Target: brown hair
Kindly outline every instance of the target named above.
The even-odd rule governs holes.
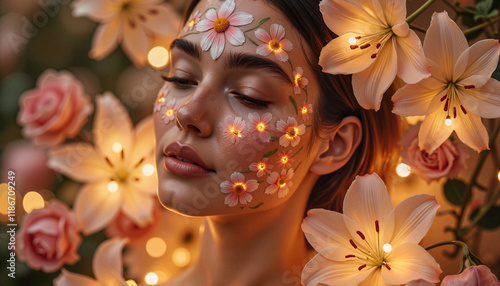
[[[307,204],[306,211],[313,208],[322,208],[341,211],[344,196],[348,188],[357,175],[375,172],[383,179],[387,180],[388,170],[394,170],[398,157],[399,147],[397,143],[403,130],[403,124],[399,117],[392,113],[392,102],[387,98],[394,92],[390,89],[385,95],[379,111],[366,110],[359,106],[353,93],[351,82],[351,76],[326,74],[322,72],[318,64],[320,52],[324,46],[337,36],[329,30],[323,20],[319,7],[320,0],[265,0],[270,4],[279,9],[295,27],[305,41],[307,47],[302,47],[304,51],[309,51],[307,60],[320,84],[320,94],[314,108],[314,133],[316,137],[322,132],[326,133],[335,130],[342,119],[348,116],[356,116],[361,121],[363,135],[360,145],[346,165],[334,172],[320,177],[313,188]],[[185,22],[200,0],[192,0],[187,6],[184,17]]]

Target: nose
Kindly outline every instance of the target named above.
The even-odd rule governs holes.
[[[189,132],[193,132],[200,137],[209,137],[213,131],[212,118],[214,114],[212,108],[214,100],[209,90],[201,86],[198,86],[195,91],[187,101],[178,108],[176,115],[176,124],[179,129]]]

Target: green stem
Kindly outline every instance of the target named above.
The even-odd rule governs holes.
[[[487,203],[481,207],[480,208],[478,212],[474,217],[474,218],[470,223],[469,225],[464,228],[463,228],[459,231],[464,234],[468,232],[482,219],[495,204],[500,197],[500,190],[498,190],[492,199],[487,202],[489,203]]]
[[[498,16],[494,18],[490,20],[489,20],[486,22],[470,28],[462,32],[466,35],[494,24],[495,23],[500,21],[500,16]]]
[[[410,24],[410,28],[417,31],[421,32],[425,34],[427,31],[426,29],[416,25],[412,24]]]
[[[435,1],[436,0],[429,0],[425,3],[413,13],[408,17],[406,18],[406,22],[409,24],[416,18],[432,5]]]
[[[255,27],[245,30],[244,33],[246,33],[253,30],[257,28],[265,22],[269,20],[270,18],[271,17],[266,17],[268,18],[265,18],[259,21],[259,22]]]
[[[448,6],[458,14],[460,12],[459,9],[456,9],[458,8],[454,5],[445,0],[442,0],[443,4],[444,3]]]
[[[451,245],[462,246],[463,248],[468,250],[468,247],[464,242],[456,240],[447,240],[449,241],[445,241],[434,244],[427,247],[424,249],[428,251],[428,250],[441,246],[447,245]]]

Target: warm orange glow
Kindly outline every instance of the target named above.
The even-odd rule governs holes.
[[[261,162],[261,164],[260,162],[257,166],[257,168],[261,171],[266,169],[266,164]]]
[[[130,279],[131,280],[127,280],[126,282],[127,286],[137,286],[137,283],[135,281]]]
[[[122,151],[123,149],[122,145],[120,145],[122,144],[118,142],[114,142],[112,145],[112,148],[113,152],[118,153]]]
[[[157,274],[153,272],[150,272],[145,275],[145,281],[147,285],[155,285],[157,284],[159,279]]]
[[[277,182],[277,185],[281,188],[286,186],[287,179],[286,178],[286,177],[283,176],[279,178]]]
[[[241,132],[235,128],[234,127],[230,127],[229,129],[230,133],[231,133],[236,137],[241,137]]]
[[[146,252],[152,257],[156,258],[160,257],[164,255],[167,249],[167,246],[165,242],[162,238],[158,237],[151,237],[146,243]]]
[[[307,114],[308,110],[306,106],[304,106],[303,108],[302,106],[301,113],[303,114]]]
[[[23,199],[23,207],[27,214],[28,213],[29,213],[35,209],[40,209],[44,207],[45,203],[43,198],[39,193],[34,191],[29,191],[31,192],[26,193]]]
[[[173,109],[170,109],[166,110],[165,114],[167,117],[171,117],[174,113],[174,110]]]
[[[233,186],[233,191],[237,194],[242,194],[246,189],[246,185],[244,183],[238,182],[240,183],[235,183]]]
[[[193,18],[189,20],[188,25],[189,27],[193,27],[195,23],[195,19]]]
[[[260,132],[262,132],[266,130],[266,126],[263,122],[259,122],[257,125],[257,130]]]
[[[278,53],[282,51],[281,43],[277,40],[276,40],[272,39],[274,40],[269,41],[268,46],[270,50],[275,52]]]
[[[445,125],[447,126],[451,126],[452,125],[452,121],[448,116],[445,120]]]
[[[160,46],[156,46],[151,49],[148,53],[147,58],[150,65],[155,68],[161,68],[167,65],[169,58],[169,54],[168,50],[164,47]]]
[[[406,177],[410,175],[411,171],[410,166],[407,165],[403,163],[401,163],[397,166],[396,171],[396,173],[401,177]]]
[[[117,191],[119,187],[118,183],[117,183],[114,181],[110,181],[107,186],[109,192],[113,193]]]
[[[158,98],[158,103],[161,103],[165,101],[165,98],[164,93],[161,93]]]
[[[287,139],[294,139],[298,134],[298,128],[296,127],[288,127],[288,128],[285,135]]]
[[[229,28],[230,24],[228,20],[229,19],[223,18],[225,17],[221,17],[214,21],[214,28],[215,32],[220,33],[225,31]]]
[[[296,74],[294,80],[295,86],[299,86],[301,82],[301,76],[300,74]]]
[[[287,155],[283,155],[280,160],[281,160],[282,164],[286,164],[287,163],[289,159]]]

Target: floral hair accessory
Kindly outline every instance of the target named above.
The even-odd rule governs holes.
[[[224,138],[229,139],[231,143],[235,143],[243,136],[243,132],[246,126],[245,122],[241,117],[237,117],[235,118],[229,115],[224,118],[224,123],[221,128],[223,133]]]
[[[200,20],[201,14],[198,10],[197,10],[189,16],[189,18],[185,24],[183,31],[185,33],[191,31]]]
[[[239,204],[246,204],[252,201],[252,197],[249,193],[255,191],[258,187],[257,180],[253,179],[246,181],[244,175],[235,171],[230,177],[230,181],[225,181],[220,185],[221,189],[221,192],[228,194],[225,199],[225,204],[229,206],[229,207],[233,207],[237,205],[239,200]]]
[[[221,55],[224,49],[226,38],[232,45],[237,46],[242,45],[245,41],[245,35],[241,30],[234,27],[250,24],[253,20],[253,15],[243,12],[237,12],[233,14],[235,8],[235,4],[234,0],[226,0],[221,6],[218,13],[213,9],[209,9],[206,13],[206,19],[201,20],[196,26],[197,32],[207,32],[202,37],[200,45],[202,50],[207,51],[210,49],[211,58],[215,60]]]
[[[267,56],[272,53],[274,53],[276,59],[282,62],[288,61],[289,57],[287,53],[293,49],[293,45],[288,39],[284,39],[285,33],[284,27],[278,24],[272,24],[270,27],[270,33],[260,28],[255,31],[255,35],[258,39],[265,43],[258,46],[256,51],[259,55],[263,56]]]

